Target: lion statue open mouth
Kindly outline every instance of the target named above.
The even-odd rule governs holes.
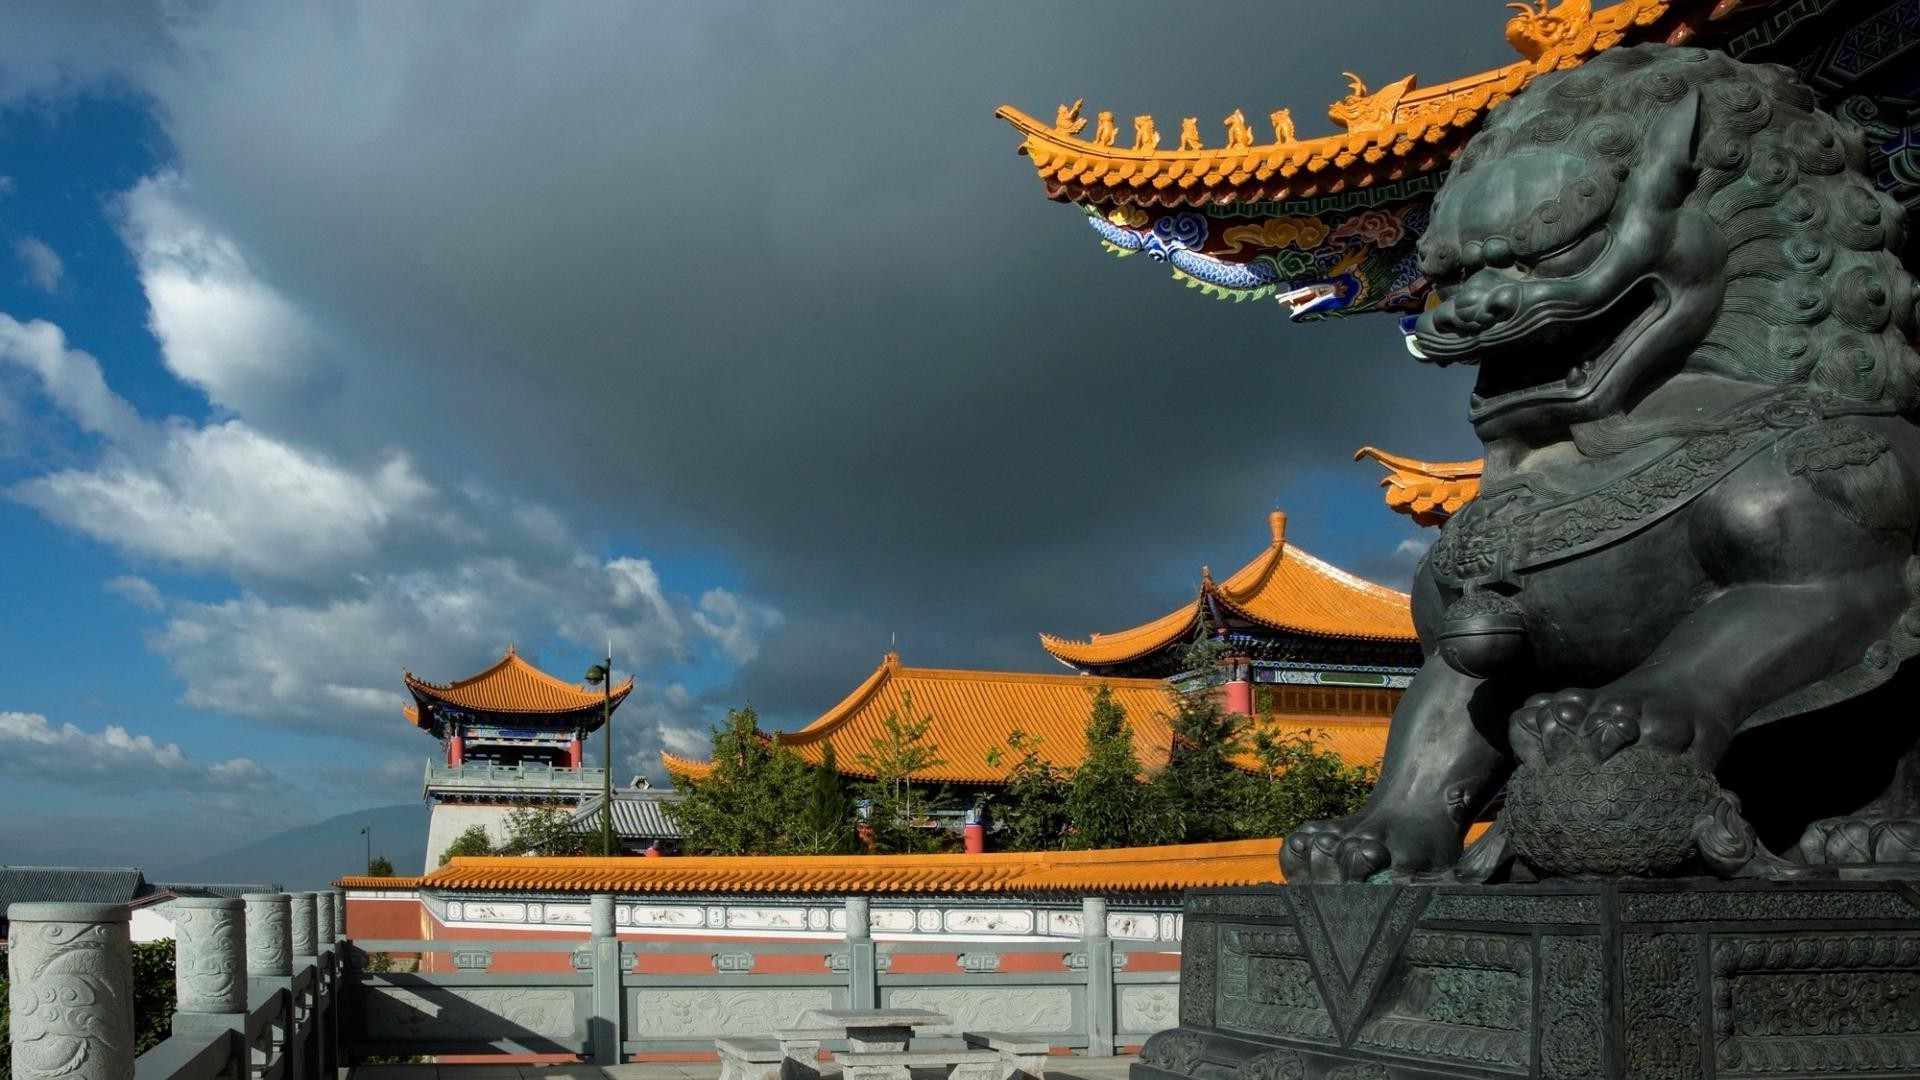
[[[1395,716],[1378,791],[1357,816],[1303,826],[1282,852],[1289,877],[1320,882],[1449,871],[1459,877],[1818,873],[1835,862],[1920,862],[1920,715],[1906,661],[1920,651],[1919,356],[1913,346],[1920,289],[1902,263],[1904,213],[1866,179],[1859,136],[1815,108],[1813,94],[1786,68],[1746,65],[1705,50],[1649,45],[1606,52],[1585,66],[1541,78],[1492,114],[1447,178],[1419,252],[1439,299],[1418,323],[1419,350],[1430,362],[1479,365],[1468,413],[1487,450],[1481,497],[1448,522],[1415,581],[1414,614],[1429,659]],[[1462,858],[1464,830],[1505,789],[1509,800],[1489,836]]]

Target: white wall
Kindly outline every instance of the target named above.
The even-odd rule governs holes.
[[[432,807],[426,851],[425,865],[421,873],[430,873],[439,868],[441,855],[462,832],[477,824],[485,827],[493,844],[499,846],[507,840],[505,821],[515,807],[492,805],[437,804]],[[395,867],[397,873],[403,872],[402,868]]]

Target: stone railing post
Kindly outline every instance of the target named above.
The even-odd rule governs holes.
[[[337,1032],[338,1013],[337,1002],[341,979],[341,954],[335,939],[335,896],[331,889],[315,893],[315,944],[319,959],[317,970],[316,1007],[318,1050],[321,1075],[325,1076],[334,1071],[338,1063]]]
[[[242,900],[225,898],[186,897],[174,900],[168,907],[175,934],[175,986],[176,1008],[171,1024],[174,1035],[224,1034],[230,1041],[230,1061],[223,1075],[242,1079],[250,1075],[251,1059],[239,1036],[245,1029],[248,1006],[248,970]]]
[[[1088,896],[1082,902],[1083,938],[1087,959],[1087,1013],[1088,1057],[1108,1057],[1114,1055],[1115,1015],[1114,948],[1107,928],[1107,905],[1104,897]]]
[[[347,930],[347,894],[342,890],[334,890],[334,914],[333,941],[346,941],[348,937]]]
[[[590,921],[593,977],[592,992],[593,1011],[589,1023],[589,1043],[592,1054],[592,1063],[604,1067],[622,1061],[622,976],[619,941],[615,929],[614,897],[610,894],[595,894],[590,897]]]
[[[276,1058],[285,1056],[291,1061],[296,1005],[290,994],[292,965],[290,897],[281,893],[253,893],[243,895],[245,922],[247,971],[250,985],[249,997],[263,999],[270,994],[283,994],[283,1010],[270,1027],[269,1042],[253,1047],[253,1064],[262,1070]]]
[[[878,1006],[877,963],[877,950],[871,935],[871,919],[870,898],[862,896],[850,896],[845,900],[850,1006],[855,1009],[874,1009]]]
[[[131,1080],[134,1074],[134,1045],[130,911],[126,906],[64,903],[17,903],[9,906],[10,936],[8,955],[11,1073],[15,1080]]]
[[[295,1080],[320,1077],[320,1040],[315,1023],[320,998],[318,944],[316,930],[316,895],[312,892],[289,893],[289,918],[293,973],[297,977],[304,968],[310,972],[311,979],[306,989],[295,994],[289,1060]]]

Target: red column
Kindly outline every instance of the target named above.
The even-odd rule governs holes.
[[[448,764],[452,766],[458,766],[463,763],[464,749],[464,739],[457,728],[448,740]]]
[[[967,812],[963,827],[964,849],[967,854],[972,855],[983,854],[986,850],[986,829],[983,812],[978,806]]]
[[[1230,713],[1249,716],[1253,714],[1253,688],[1250,679],[1250,661],[1244,657],[1231,657],[1221,661],[1223,679],[1220,689],[1222,706]]]
[[[577,731],[570,740],[569,747],[569,768],[580,769],[583,759],[583,745],[580,735]]]

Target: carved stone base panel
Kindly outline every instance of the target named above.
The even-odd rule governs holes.
[[[1179,1011],[1184,1024],[1151,1037],[1132,1080],[1708,1080],[1920,1077],[1920,893],[1910,881],[1732,882],[1702,880],[1487,886],[1293,886],[1189,893]]]

